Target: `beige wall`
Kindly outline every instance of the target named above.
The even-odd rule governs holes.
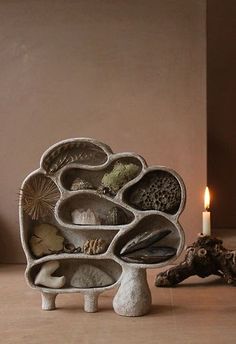
[[[111,1],[105,0],[59,1],[0,1],[0,32],[1,38],[0,65],[1,163],[0,246],[1,260],[8,262],[22,262],[24,258],[20,245],[17,206],[17,196],[23,178],[31,171],[38,167],[41,153],[52,144],[62,139],[81,136],[94,137],[107,143],[116,151],[134,151],[144,156],[149,164],[167,165],[180,173],[185,181],[188,195],[187,206],[180,220],[186,231],[188,243],[201,228],[202,191],[206,183],[206,123],[205,56],[205,0],[139,0]]]

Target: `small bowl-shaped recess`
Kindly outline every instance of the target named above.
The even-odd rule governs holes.
[[[73,195],[66,199],[60,203],[57,210],[59,219],[65,224],[73,225],[101,225],[105,226],[120,225],[125,225],[132,222],[134,219],[134,214],[120,206],[102,196],[96,194],[96,193],[88,191],[84,191]],[[73,221],[73,216],[72,214],[76,211],[86,213],[88,214],[88,224],[84,220],[82,223]],[[97,220],[96,223],[89,222],[89,217],[91,216]]]
[[[155,210],[163,212],[169,214],[173,215],[177,213],[180,207],[183,196],[181,186],[177,178],[173,174],[168,171],[164,170],[151,170],[144,175],[137,183],[131,186],[125,190],[124,199],[128,204],[136,209],[143,211]]]
[[[174,223],[162,215],[153,214],[145,217],[135,226],[130,231],[120,235],[115,246],[115,255],[124,261],[129,263],[144,264],[158,264],[173,258],[177,254],[182,242],[179,232]]]
[[[69,289],[73,288],[78,289],[101,288],[109,287],[115,284],[119,279],[122,273],[122,269],[120,265],[116,262],[112,260],[108,259],[90,260],[92,259],[60,259],[60,258],[56,260],[59,262],[59,268],[51,275],[56,277],[65,276],[65,283],[62,289]],[[30,284],[34,286],[35,279],[38,273],[42,267],[45,263],[41,263],[34,266],[28,271],[27,276]],[[49,286],[39,284],[38,287],[44,288]]]
[[[74,163],[89,166],[96,166],[103,165],[107,161],[108,157],[107,147],[97,142],[91,142],[88,140],[78,139],[76,140],[68,140],[53,146],[47,151],[43,154],[41,161],[41,165],[45,170],[49,174],[53,174],[60,170],[63,167],[69,164]]]
[[[139,159],[131,156],[121,157],[114,160],[107,166],[103,169],[89,170],[81,168],[69,168],[64,171],[61,176],[61,184],[65,189],[70,191],[74,191],[72,186],[75,181],[79,178],[84,183],[84,187],[86,190],[86,184],[90,186],[88,188],[97,190],[102,188],[102,180],[104,175],[111,172],[116,164],[120,163],[125,165],[130,164],[137,166],[137,170],[129,181],[137,177],[140,173],[142,169],[142,165]],[[80,188],[83,189],[83,187]]]

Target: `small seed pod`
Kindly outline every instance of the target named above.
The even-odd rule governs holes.
[[[191,252],[194,253],[195,252],[195,248],[191,246],[190,247],[186,247],[185,249],[187,253]]]
[[[220,246],[217,244],[216,244],[212,253],[214,256],[218,256],[222,251]]]
[[[201,257],[205,257],[207,254],[207,250],[203,248],[200,248],[197,253],[198,256]]]
[[[77,253],[81,253],[82,251],[80,246],[78,246],[75,250],[74,252]]]
[[[68,243],[64,244],[64,252],[67,253],[72,253],[76,250],[75,246],[71,243]]]
[[[106,241],[100,238],[98,239],[94,239],[88,240],[84,243],[83,250],[85,254],[93,255],[98,254],[104,253],[106,251],[107,245]]]

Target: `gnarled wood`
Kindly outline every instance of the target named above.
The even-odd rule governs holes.
[[[216,275],[221,277],[229,284],[236,284],[236,251],[224,249],[222,240],[208,236],[204,236],[200,234],[196,242],[191,246],[187,248],[185,257],[183,262],[182,262],[177,266],[170,269],[157,275],[155,283],[156,287],[169,287],[174,286],[191,276],[194,275],[204,278],[211,275]]]

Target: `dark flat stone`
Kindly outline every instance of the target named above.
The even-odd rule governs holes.
[[[169,259],[175,255],[176,253],[176,249],[172,247],[166,247],[150,246],[150,247],[133,252],[122,256],[121,259],[127,262],[133,263],[137,263],[152,264],[159,263]]]
[[[126,243],[124,247],[121,250],[120,255],[125,255],[128,253],[134,252],[141,249],[148,247],[154,243],[158,242],[159,241],[163,238],[168,235],[172,232],[170,229],[158,229],[151,231],[147,231],[143,233],[141,233],[137,235]]]

